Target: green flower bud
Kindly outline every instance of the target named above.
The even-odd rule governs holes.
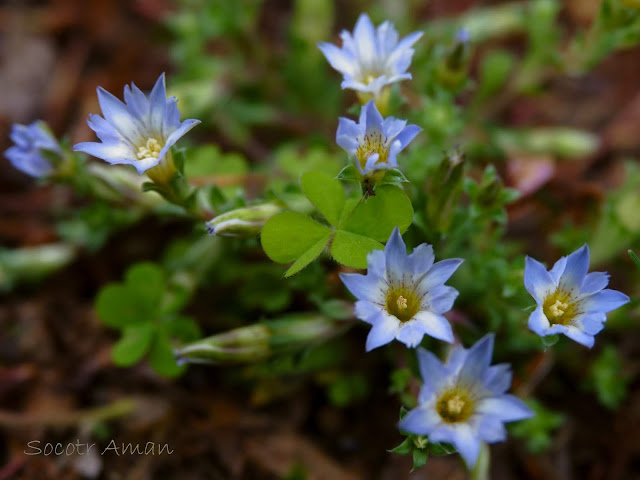
[[[271,203],[266,203],[259,205],[236,209],[218,216],[207,222],[207,230],[210,235],[237,237],[249,237],[258,235],[261,231],[265,223],[274,215],[283,210],[281,206]]]
[[[179,349],[174,352],[178,363],[199,363],[222,364],[251,363],[257,362],[275,355],[293,352],[330,338],[342,332],[345,326],[345,321],[332,320],[323,316],[300,314],[293,314],[282,318],[238,328],[194,342]]]

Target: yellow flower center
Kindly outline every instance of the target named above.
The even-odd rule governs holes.
[[[436,403],[436,410],[440,416],[445,422],[450,423],[463,422],[469,418],[473,412],[473,403],[469,396],[464,392],[454,389],[444,393]]]
[[[363,170],[365,167],[367,161],[371,155],[377,153],[379,157],[376,163],[387,163],[389,152],[389,148],[386,142],[386,138],[380,131],[374,131],[366,133],[363,140],[356,151],[356,157]]]
[[[545,298],[543,305],[543,312],[551,324],[555,324],[566,325],[570,324],[578,313],[578,305],[574,302],[570,293],[560,289],[559,289],[554,292]]]
[[[388,291],[387,295],[386,308],[388,313],[398,318],[402,322],[410,321],[419,310],[420,304],[420,300],[416,297],[415,292],[404,289],[393,289],[393,288]]]
[[[137,157],[139,161],[146,158],[157,158],[162,149],[162,145],[158,141],[157,139],[150,137],[152,138],[148,138],[145,145],[138,148]]]

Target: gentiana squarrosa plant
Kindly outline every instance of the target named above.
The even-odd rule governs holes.
[[[252,364],[308,351],[358,325],[370,324],[363,350],[369,352],[387,346],[387,353],[400,352],[409,368],[395,371],[393,391],[399,393],[403,407],[398,431],[408,438],[393,451],[401,454],[413,453],[414,468],[427,462],[427,455],[459,452],[474,479],[488,479],[489,444],[506,440],[505,423],[531,418],[533,411],[508,391],[513,379],[509,363],[492,364],[494,338],[498,339],[496,354],[502,358],[540,348],[540,342],[527,328],[522,308],[528,290],[537,304],[527,324],[536,334],[547,338],[561,333],[591,348],[609,313],[631,300],[622,292],[606,289],[610,276],[603,272],[588,273],[590,251],[586,245],[555,263],[551,270],[527,256],[523,280],[517,247],[503,238],[507,215],[504,206],[514,198],[513,192],[504,188],[495,167],[486,164],[486,153],[519,151],[551,156],[568,151],[592,153],[595,143],[576,150],[574,134],[536,136],[525,130],[514,135],[499,128],[485,135],[496,113],[487,104],[502,88],[506,99],[547,75],[555,55],[554,42],[547,45],[539,40],[555,32],[548,0],[488,9],[480,14],[432,25],[427,55],[416,55],[414,72],[421,82],[406,99],[406,90],[392,86],[413,76],[408,72],[421,31],[401,37],[388,20],[375,27],[367,14],[361,14],[352,32],[341,32],[342,47],[321,41],[318,46],[331,66],[343,74],[342,88],[356,91],[359,103],[348,112],[359,120],[339,117],[335,143],[348,153],[345,155],[328,140],[319,149],[318,166],[301,150],[293,175],[266,168],[256,173],[263,191],[246,193],[240,186],[251,175],[244,170],[231,194],[216,176],[209,182],[187,180],[186,151],[176,143],[200,121],[182,120],[176,97],[167,98],[164,73],[157,80],[148,95],[132,84],[125,87],[123,102],[102,88],[97,90],[102,115],[90,115],[88,123],[101,141],[75,144],[72,152],[54,137],[43,122],[13,126],[12,145],[4,154],[16,168],[43,181],[62,181],[108,205],[105,207],[185,216],[199,228],[196,238],[180,239],[190,247],[178,246],[163,264],[138,264],[128,270],[122,283],[111,283],[101,290],[95,303],[99,318],[122,335],[112,350],[114,364],[130,367],[145,357],[160,375],[177,376],[187,368],[181,363]],[[286,293],[267,310],[273,316],[257,322],[256,305],[239,294],[217,307],[236,308],[241,321],[202,340],[195,320],[178,314],[201,285],[229,287],[238,277],[268,270],[275,286],[259,281],[248,290],[252,299],[261,295],[261,288],[283,288]],[[467,74],[474,43],[506,33],[528,33],[534,46],[519,68],[510,54],[503,52],[480,59],[477,92]],[[613,27],[639,32],[640,16],[626,8],[603,9],[599,30],[585,37],[595,42],[583,60],[625,46],[632,35],[611,37]],[[244,115],[284,120],[259,103],[257,107],[230,109],[234,122]],[[520,431],[548,433],[560,420],[546,422],[553,426],[519,424]],[[442,361],[424,347],[449,348],[446,360]],[[275,167],[284,167],[283,155],[274,149]],[[8,255],[0,255],[0,278],[6,269]],[[416,363],[423,383],[416,398]],[[463,91],[474,98],[460,103],[455,96]],[[20,260],[14,269],[38,270]],[[82,153],[105,160],[102,162],[86,162]],[[261,92],[262,84],[236,90]],[[412,142],[424,128],[426,142]],[[469,350],[462,347],[474,335],[477,341]],[[308,43],[321,61],[315,45],[321,36]],[[479,183],[479,164],[486,172]],[[234,275],[225,275],[224,268],[234,268]],[[534,401],[536,413],[546,411]],[[435,261],[434,249],[445,260]]]
[[[5,151],[5,156],[15,168],[35,178],[45,178],[55,173],[64,156],[64,152],[44,121],[36,121],[28,125],[14,124],[9,135],[14,144]]]
[[[341,116],[336,134],[336,143],[345,150],[354,161],[361,175],[365,178],[371,178],[377,172],[398,167],[397,154],[409,144],[422,129],[416,125],[408,125],[406,120],[396,119],[392,117],[384,118],[377,109],[374,102],[370,101],[362,109],[358,123]]]
[[[124,87],[124,103],[101,87],[96,90],[103,116],[91,114],[87,122],[102,142],[86,142],[75,144],[74,149],[102,159],[111,164],[125,164],[134,166],[139,174],[146,173],[153,180],[161,185],[167,183],[177,171],[172,157],[171,148],[179,139],[201,121],[192,119],[181,122],[176,97],[166,97],[165,75],[161,74],[148,97],[133,83]]]
[[[527,419],[533,416],[533,411],[515,396],[506,393],[511,384],[512,376],[508,363],[491,366],[494,342],[494,334],[487,334],[468,350],[459,345],[455,346],[444,363],[429,351],[422,349],[417,350],[419,368],[423,383],[418,396],[418,406],[406,414],[399,423],[399,428],[410,433],[428,437],[430,442],[449,443],[453,445],[471,468],[475,466],[480,450],[481,442],[494,443],[504,441],[507,435],[503,423]]]
[[[368,270],[366,275],[343,273],[339,276],[343,283],[358,300],[355,304],[355,316],[372,326],[366,342],[366,350],[370,351],[396,339],[410,348],[418,346],[426,335],[451,343],[455,340],[448,320],[442,314],[450,310],[458,294],[456,289],[444,284],[464,260],[458,259],[449,259],[434,263],[435,258],[432,245],[422,244],[415,248],[411,254],[407,254],[406,247],[397,227],[393,232],[384,250],[375,250],[368,255]]]
[[[585,245],[566,257],[560,258],[548,272],[541,263],[530,257],[526,257],[524,280],[527,290],[536,301],[537,307],[530,315],[528,325],[531,330],[542,337],[563,334],[575,341],[590,348],[595,344],[595,335],[603,329],[606,321],[606,313],[622,306],[630,301],[628,296],[618,291],[604,288],[609,284],[609,275],[604,272],[587,273],[589,268],[589,247]]]
[[[341,33],[342,45],[341,49],[331,43],[321,42],[318,46],[333,68],[343,74],[342,88],[355,90],[363,104],[373,98],[381,111],[386,111],[390,93],[390,85],[403,80],[413,78],[407,71],[414,53],[413,44],[419,40],[423,33],[419,31],[414,32],[400,40],[397,32],[392,23],[386,21],[375,28],[367,14],[363,14],[359,17],[352,34],[346,30]]]

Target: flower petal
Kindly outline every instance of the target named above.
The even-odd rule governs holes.
[[[357,62],[356,58],[345,49],[341,49],[334,45],[326,42],[322,42],[317,45],[331,66],[340,73],[347,74],[351,76],[355,76]]]
[[[426,334],[437,339],[445,341],[452,344],[454,340],[453,332],[450,324],[446,318],[441,315],[427,311],[419,311],[413,318],[411,322],[415,322],[425,334]]]
[[[366,300],[374,302],[379,298],[383,284],[378,277],[371,275],[365,275],[353,273],[341,273],[339,276],[342,281],[349,291],[359,300]]]
[[[462,263],[462,259],[453,258],[440,261],[434,264],[425,275],[421,281],[419,287],[420,291],[427,292],[439,285],[444,284],[453,274]]]
[[[487,370],[482,380],[483,385],[493,393],[501,395],[507,391],[511,385],[513,376],[510,364],[505,363],[492,366]]]
[[[399,429],[416,435],[429,435],[433,430],[437,426],[441,423],[441,419],[433,407],[426,407],[419,406],[419,407],[409,411],[400,421],[398,425]]]
[[[580,291],[580,295],[587,295],[592,294],[598,292],[602,290],[608,285],[610,276],[607,272],[593,272],[588,274],[587,274],[583,283]]]
[[[529,293],[533,296],[537,303],[541,303],[550,291],[554,290],[556,286],[553,281],[551,276],[544,266],[540,262],[528,256],[525,259],[524,281],[525,287]]]
[[[591,295],[585,297],[580,300],[582,311],[590,313],[602,312],[605,313],[621,307],[630,301],[629,297],[623,293],[612,289],[605,289]]]
[[[477,429],[479,438],[488,443],[495,443],[504,441],[507,437],[507,433],[503,423],[500,419],[490,415],[483,415],[478,421]]]
[[[577,327],[573,325],[569,325],[564,333],[568,337],[577,342],[589,348],[592,348],[595,342],[595,337],[581,330]]]
[[[408,260],[408,256],[406,252],[406,247],[401,235],[398,227],[395,227],[386,245],[384,250],[386,262],[386,268],[388,280],[391,285],[397,284],[402,282],[404,277],[412,275],[413,270]]]
[[[589,267],[589,247],[585,244],[584,246],[567,256],[566,266],[563,273],[560,278],[559,282],[561,287],[569,291],[579,292],[584,281]]]
[[[425,273],[433,266],[435,258],[433,248],[434,246],[424,243],[415,248],[412,253],[408,256],[408,260],[413,266],[414,275],[420,276]]]
[[[368,352],[392,341],[395,337],[400,325],[400,321],[393,316],[382,314],[378,317],[368,335],[366,342],[366,351]]]
[[[425,332],[421,325],[417,324],[413,319],[412,321],[406,322],[400,325],[399,329],[396,335],[396,339],[402,343],[403,343],[409,348],[414,348],[418,346],[422,340],[424,336]]]
[[[486,414],[491,415],[499,419],[503,422],[509,422],[521,420],[533,417],[535,413],[521,400],[514,395],[507,394],[481,399],[477,406],[477,411]]]
[[[475,466],[480,450],[480,439],[477,434],[473,430],[470,425],[464,423],[456,424],[453,430],[454,435],[451,441],[465,461],[469,468]]]
[[[423,387],[428,387],[434,392],[448,379],[448,372],[443,363],[431,352],[422,348],[417,348],[417,356],[419,369],[423,383]]]
[[[357,318],[364,321],[368,323],[372,323],[371,319],[376,316],[381,312],[381,308],[377,305],[365,300],[358,300],[355,304],[354,309],[354,313]]]
[[[474,383],[483,377],[491,362],[493,351],[495,337],[492,333],[486,335],[476,342],[467,352],[466,357],[459,374],[461,379],[468,383]]]
[[[542,306],[538,306],[530,315],[528,321],[528,328],[538,335],[543,336],[547,335],[547,332],[550,327],[550,322],[544,314]]]

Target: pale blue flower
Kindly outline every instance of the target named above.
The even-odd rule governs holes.
[[[460,344],[452,350],[446,363],[442,363],[434,354],[423,349],[417,349],[419,367],[423,383],[418,398],[418,406],[406,414],[399,423],[399,429],[413,434],[427,436],[430,442],[452,444],[461,455],[469,467],[474,467],[480,450],[481,442],[492,443],[504,441],[507,435],[503,423],[531,418],[535,414],[518,398],[506,393],[511,384],[512,376],[509,364],[490,365],[494,346],[494,334],[488,334],[466,351]]]
[[[540,262],[530,257],[526,257],[525,264],[524,283],[527,290],[536,301],[537,307],[530,315],[528,325],[531,330],[541,336],[563,334],[581,344],[591,348],[595,341],[594,335],[602,330],[606,321],[606,313],[615,309],[629,302],[629,296],[615,290],[605,289],[609,281],[609,275],[604,272],[587,273],[589,266],[589,247],[585,245],[568,256],[560,258],[549,272]]]
[[[101,87],[97,89],[98,98],[104,118],[98,115],[89,115],[88,125],[96,134],[102,142],[88,142],[76,144],[73,149],[102,159],[112,164],[129,164],[134,166],[140,174],[160,164],[175,143],[200,121],[191,119],[180,122],[180,113],[176,105],[177,101],[176,97],[166,98],[165,78],[163,74],[158,78],[148,98],[134,83],[124,88],[124,103]]]
[[[414,51],[412,45],[423,35],[420,31],[412,33],[399,41],[397,32],[391,22],[387,21],[375,28],[367,14],[361,14],[355,26],[353,35],[347,31],[341,32],[342,48],[322,41],[318,46],[333,68],[343,74],[342,88],[378,95],[383,87],[402,80],[411,79],[411,74],[407,70],[411,62]]]
[[[5,155],[14,167],[33,177],[41,178],[49,176],[54,172],[55,168],[51,163],[51,160],[57,157],[61,157],[63,153],[57,141],[50,131],[47,125],[42,121],[38,120],[29,125],[13,124],[10,134],[10,138],[15,144],[5,151]]]
[[[376,107],[374,101],[369,101],[362,109],[358,123],[343,117],[339,118],[339,123],[336,134],[336,141],[351,157],[355,158],[358,169],[364,174],[369,174],[379,170],[397,167],[396,155],[408,145],[422,129],[416,125],[407,125],[407,120],[400,120],[393,117],[383,118]]]
[[[397,339],[411,349],[419,345],[425,334],[450,343],[455,339],[449,321],[442,315],[451,309],[458,294],[457,290],[444,284],[464,260],[458,259],[449,259],[434,263],[433,246],[421,243],[409,256],[397,226],[393,232],[384,250],[375,250],[368,255],[368,270],[366,275],[341,273],[340,278],[349,290],[358,300],[355,304],[355,316],[372,325],[366,343],[366,352]]]

